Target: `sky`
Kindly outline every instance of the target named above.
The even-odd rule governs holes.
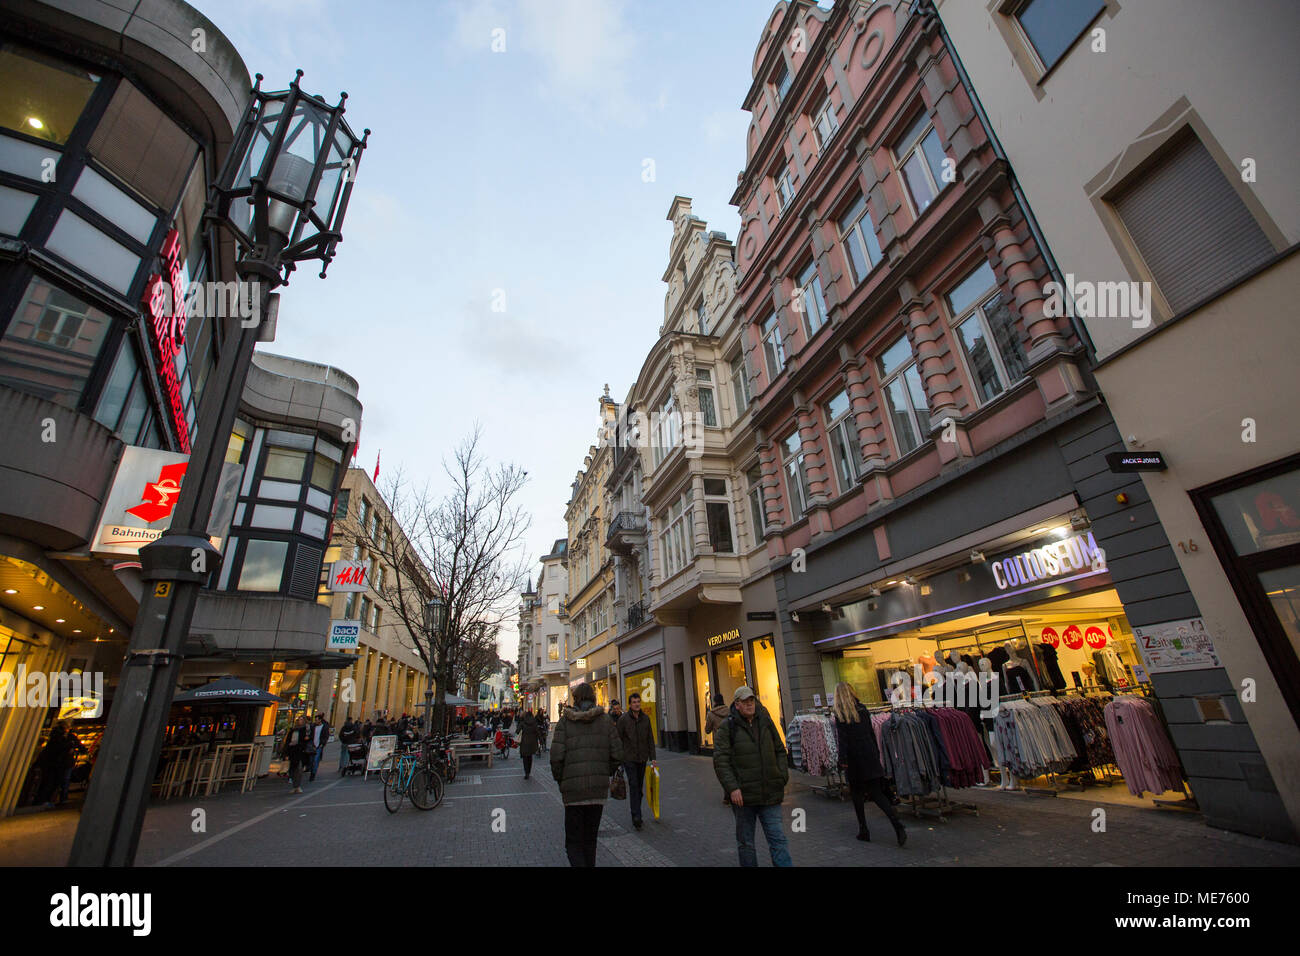
[[[442,463],[478,422],[489,461],[516,463],[529,472],[520,505],[533,516],[526,544],[534,564],[565,531],[564,511],[572,482],[596,436],[602,387],[621,402],[664,321],[665,270],[672,227],[666,218],[673,195],[692,197],[694,213],[734,240],[740,220],[729,200],[744,164],[749,115],[740,107],[752,81],[752,57],[776,0],[462,0],[347,0],[190,0],[228,37],[267,90],[285,89],[299,67],[304,88],[333,102],[344,89],[352,129],[371,128],[336,257],[324,281],[308,263],[282,291],[277,340],[261,349],[336,366],[358,379],[364,411],[356,464],[371,473],[381,452],[379,488],[393,472],[446,491]],[[517,641],[513,628],[501,638],[502,657],[514,661]]]

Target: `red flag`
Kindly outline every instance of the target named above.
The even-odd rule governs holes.
[[[378,477],[379,473],[380,459],[380,452],[377,452],[376,464],[373,477],[371,482],[377,482]]]

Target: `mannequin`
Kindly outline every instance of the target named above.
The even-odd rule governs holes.
[[[1037,684],[1033,675],[1033,669],[1025,660],[1021,651],[1019,651],[1013,642],[1006,642],[1003,646],[1007,654],[1007,659],[1004,669],[1006,687],[1007,693],[1016,693],[1037,690]]]

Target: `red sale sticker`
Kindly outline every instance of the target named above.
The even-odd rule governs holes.
[[[1060,638],[1056,630],[1050,627],[1044,627],[1041,632],[1040,637],[1040,642],[1048,644],[1054,648],[1059,648],[1060,644]]]
[[[1063,637],[1065,645],[1071,649],[1079,649],[1083,646],[1084,638],[1082,630],[1076,625],[1070,625],[1065,631]]]
[[[1105,647],[1107,640],[1107,636],[1097,626],[1090,626],[1085,633],[1085,640],[1088,646],[1093,649],[1099,649]]]

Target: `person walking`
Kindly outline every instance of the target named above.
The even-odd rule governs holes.
[[[654,734],[651,719],[642,709],[640,694],[634,693],[629,696],[629,709],[619,720],[617,726],[620,742],[623,752],[623,766],[628,782],[629,791],[628,796],[633,825],[636,830],[641,830],[643,825],[641,804],[644,787],[647,764],[657,766]]]
[[[530,779],[533,757],[538,752],[539,726],[537,718],[531,711],[526,711],[518,718],[519,732],[519,749],[525,772],[524,779]]]
[[[727,720],[730,710],[722,694],[715,692],[713,696],[713,705],[706,714],[704,730],[706,734],[716,734],[717,729]],[[728,791],[724,788],[722,795],[722,803],[730,805]]]
[[[546,753],[548,748],[548,742],[549,720],[545,709],[539,709],[536,716],[538,723],[538,739],[540,752]]]
[[[60,721],[54,724],[50,731],[45,744],[35,762],[41,770],[41,780],[35,802],[47,809],[53,809],[55,805],[52,799],[56,790],[60,788],[64,780],[65,767],[75,763],[73,737],[68,733],[66,724]],[[80,746],[79,740],[75,746]]]
[[[321,712],[315,715],[313,730],[313,743],[314,749],[310,771],[309,780],[314,782],[326,744],[330,738],[332,728]]]
[[[623,713],[620,702],[616,699],[612,699],[610,703],[609,714],[610,718],[616,723],[621,719]]]
[[[774,867],[793,866],[782,824],[781,807],[789,774],[785,748],[774,722],[748,686],[741,686],[735,691],[730,714],[715,733],[713,758],[715,773],[729,797],[735,821],[740,866],[756,867],[755,824],[761,823]]]
[[[865,802],[868,797],[883,811],[892,824],[900,847],[906,843],[906,831],[883,787],[884,772],[880,762],[878,745],[868,710],[859,700],[850,684],[841,681],[835,688],[834,709],[840,766],[844,769],[859,826],[858,839],[869,843],[870,837],[865,815]]]
[[[301,781],[304,769],[309,766],[314,754],[312,739],[314,730],[308,727],[304,716],[298,715],[293,726],[286,734],[281,750],[281,756],[289,760],[289,773],[293,793],[302,793]]]
[[[598,831],[605,801],[609,797],[610,779],[622,760],[622,749],[614,723],[601,707],[597,706],[594,687],[584,682],[573,690],[574,706],[565,709],[556,724],[550,755],[552,773],[559,786],[565,809],[565,846],[570,865],[576,867],[595,866]]]

